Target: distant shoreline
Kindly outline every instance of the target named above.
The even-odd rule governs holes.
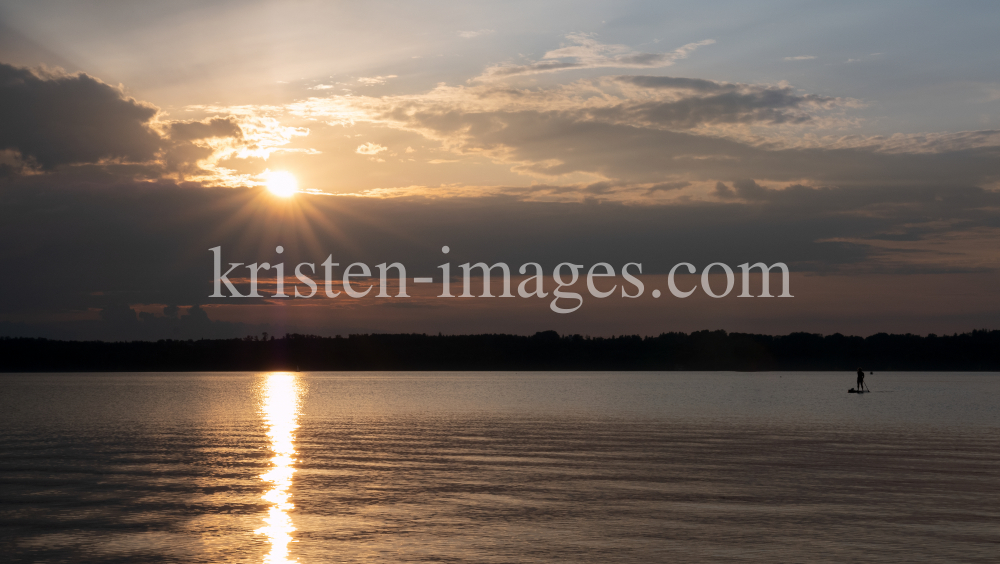
[[[133,341],[129,342],[70,341],[24,338],[0,338],[0,372],[111,372],[134,371],[163,372],[288,370],[319,371],[675,371],[731,370],[736,371],[854,371],[860,367],[867,371],[1000,371],[1000,330],[981,330],[947,336],[892,335],[881,333],[867,337],[797,333],[782,336],[704,331],[689,333],[665,333],[655,337],[623,336],[607,338],[592,338],[546,331],[530,336],[495,334],[467,335],[380,334],[323,337],[293,334],[277,337],[250,336],[242,339]]]

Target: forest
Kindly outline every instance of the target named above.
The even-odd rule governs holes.
[[[501,334],[460,335],[376,334],[324,337],[297,334],[249,336],[242,339],[133,341],[121,342],[87,341],[63,341],[27,338],[0,338],[0,372],[218,371],[554,371],[561,370],[638,371],[709,370],[744,371],[792,370],[817,371],[936,371],[1000,371],[1000,330],[982,330],[950,335],[877,334],[866,337],[799,333],[777,336],[705,330],[688,334],[673,332],[647,337],[635,336],[589,337],[544,331],[528,336]]]

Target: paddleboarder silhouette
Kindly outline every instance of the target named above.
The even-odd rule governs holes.
[[[864,381],[864,374],[863,370],[859,367],[857,371],[857,391],[859,392],[863,391]]]

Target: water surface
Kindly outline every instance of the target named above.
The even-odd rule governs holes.
[[[0,553],[10,562],[564,562],[743,561],[994,562],[1000,535],[1000,374],[885,373],[868,377],[872,395],[847,394],[853,373],[250,373],[0,375]]]

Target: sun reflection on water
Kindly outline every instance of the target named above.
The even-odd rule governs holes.
[[[273,456],[271,460],[272,465],[269,471],[261,475],[262,480],[271,484],[271,488],[261,497],[271,504],[268,515],[264,520],[267,525],[256,529],[254,533],[267,535],[271,549],[264,561],[270,564],[292,564],[297,561],[288,559],[289,545],[292,540],[291,533],[295,531],[289,511],[295,507],[290,501],[290,489],[295,468],[294,430],[298,427],[297,421],[300,405],[301,387],[295,374],[279,372],[268,374],[264,384],[262,412]]]

